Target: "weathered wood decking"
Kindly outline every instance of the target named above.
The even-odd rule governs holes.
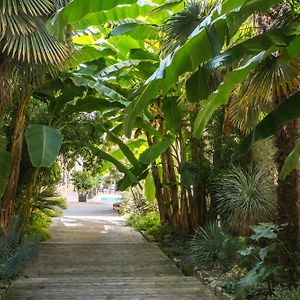
[[[217,299],[210,292],[193,277],[185,277],[176,267],[160,250],[158,246],[145,240],[140,233],[134,231],[123,225],[122,219],[113,213],[107,204],[89,203],[70,203],[70,207],[66,210],[64,217],[56,219],[52,227],[52,239],[42,244],[37,261],[26,269],[25,276],[15,281],[11,287],[7,296],[7,300],[68,300],[96,300],[109,299],[132,300],[143,299],[180,300],[191,299],[210,300]]]

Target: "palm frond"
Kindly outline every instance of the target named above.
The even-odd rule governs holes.
[[[254,70],[244,83],[236,89],[229,104],[228,112],[228,116],[232,124],[239,128],[244,133],[248,133],[253,129],[264,113],[269,112],[274,98],[287,98],[300,89],[300,57],[289,61],[284,60],[280,55],[275,56],[271,55]]]
[[[56,9],[58,10],[59,9],[63,7],[69,3],[71,1],[69,0],[55,0]]]
[[[184,10],[172,16],[161,26],[162,36],[160,41],[162,45],[161,48],[161,53],[164,55],[169,53],[173,51],[179,46],[184,44],[187,40],[190,35],[202,21],[212,10],[212,9],[216,7],[217,1],[209,1],[207,0],[198,2],[194,0],[191,0],[187,5]]]
[[[28,79],[29,82],[35,81],[39,81],[40,74],[45,72],[47,68],[53,74],[58,70],[62,70],[71,64],[69,57],[71,51],[67,45],[61,43],[49,34],[46,29],[44,23],[47,18],[57,9],[68,3],[68,0],[3,0],[0,6],[0,58],[1,68],[10,70],[10,72]]]
[[[22,35],[20,34],[26,35],[30,34],[36,27],[36,23],[34,18],[32,16],[28,15],[24,15],[11,14],[13,15],[6,14],[1,11],[0,12],[0,38],[6,37],[4,36],[7,35]]]
[[[19,35],[15,34],[7,35],[3,40],[3,53],[4,53],[13,60],[16,60],[29,63],[58,65],[58,66],[67,59],[68,55],[68,48],[64,45],[59,42],[54,38],[48,34],[43,24],[38,20],[36,30],[30,34],[25,34]]]
[[[2,2],[0,5],[0,11],[4,14],[8,14],[9,16],[22,14],[24,13],[28,15],[35,16],[40,16],[47,15],[53,11],[55,7],[54,8],[54,4],[52,0],[2,0]]]

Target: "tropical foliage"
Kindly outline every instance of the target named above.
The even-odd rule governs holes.
[[[300,77],[299,0],[173,0],[169,1],[155,0],[88,1],[72,0],[5,0],[0,6],[0,224],[3,235],[7,235],[15,215],[20,217],[19,235],[29,231],[38,218],[43,224],[44,216],[39,216],[42,206],[51,206],[52,197],[62,169],[72,170],[77,160],[82,159],[89,176],[73,176],[78,190],[89,188],[89,178],[112,172],[118,180],[117,188],[123,192],[138,187],[140,196],[157,208],[157,212],[144,211],[143,219],[133,221],[140,226],[164,225],[196,235],[191,243],[192,255],[198,263],[216,265],[224,263],[228,267],[237,257],[231,253],[236,250],[227,232],[249,238],[251,228],[258,222],[277,222],[276,239],[283,243],[290,255],[286,256],[280,250],[278,265],[290,271],[287,282],[295,280],[299,227],[298,165],[299,159],[299,134],[298,130]],[[272,160],[276,168],[255,161],[255,142],[272,137],[276,154]],[[251,294],[251,287],[244,287],[239,293]],[[265,255],[258,263],[261,267],[269,260]],[[266,282],[272,281],[272,273],[267,273]],[[274,249],[268,249],[267,254],[274,255]],[[251,273],[262,272],[260,267]],[[45,198],[44,191],[50,191]]]

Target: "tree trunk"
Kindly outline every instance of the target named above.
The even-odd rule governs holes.
[[[2,229],[6,232],[10,226],[11,220],[13,216],[16,203],[16,194],[19,180],[20,166],[22,151],[24,133],[25,125],[25,109],[29,98],[23,98],[24,96],[23,94],[19,103],[17,111],[15,121],[16,119],[15,127],[11,142],[11,151],[10,149],[11,157],[11,169],[10,173],[7,187],[5,192],[1,200],[0,215],[0,225]]]
[[[297,251],[299,230],[298,201],[298,171],[295,169],[284,181],[278,180],[276,190],[277,190],[278,212],[278,224],[289,224],[284,229],[282,235],[286,241],[289,248],[293,252]],[[289,154],[294,148],[295,142],[298,137],[297,121],[293,121],[280,128],[275,137],[275,144],[277,148],[275,155],[275,159],[279,173],[282,168],[285,160]]]
[[[193,188],[193,198],[190,202],[190,210],[191,212],[192,226],[195,230],[198,226],[202,226],[206,223],[207,213],[206,196],[204,183],[202,179],[198,175],[197,182]],[[201,140],[197,139],[192,139],[191,144],[192,149],[191,157],[193,162],[199,165],[203,156],[203,148]]]

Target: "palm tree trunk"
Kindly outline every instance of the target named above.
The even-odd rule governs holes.
[[[3,228],[5,232],[9,225],[14,208],[15,202],[16,193],[19,179],[20,165],[22,148],[23,140],[23,136],[25,125],[25,115],[23,110],[19,109],[16,116],[16,124],[14,132],[12,139],[11,154],[11,166],[12,166],[7,187],[5,193],[2,198],[1,203],[1,218],[0,223],[2,228]]]
[[[14,131],[11,141],[11,169],[10,173],[7,187],[5,192],[1,200],[0,211],[0,226],[5,233],[9,227],[14,213],[16,202],[16,196],[20,173],[20,166],[25,126],[25,111],[29,98],[25,93],[20,95],[20,99],[17,111],[15,120],[16,120]]]
[[[298,203],[298,171],[295,169],[284,181],[278,180],[276,190],[277,188],[278,214],[278,224],[289,224],[284,229],[282,235],[286,241],[289,248],[293,252],[297,251],[298,242],[299,228]],[[277,148],[275,159],[279,173],[283,165],[285,160],[294,147],[296,139],[299,137],[297,126],[297,121],[293,121],[282,127],[277,133],[275,137],[275,144]]]

